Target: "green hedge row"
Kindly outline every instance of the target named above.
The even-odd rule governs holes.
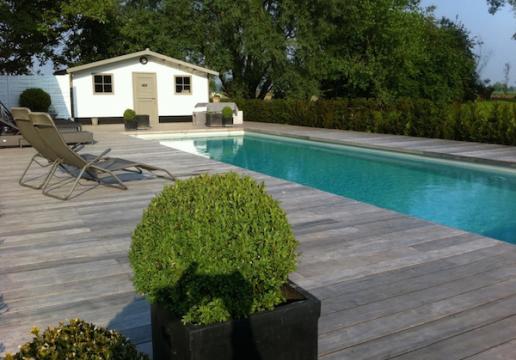
[[[324,128],[349,130],[446,139],[516,145],[516,103],[488,101],[459,104],[439,104],[423,99],[401,99],[387,105],[369,99],[304,101],[279,99],[270,101],[256,100],[236,100],[240,109],[244,111],[246,121],[252,121],[296,125]]]

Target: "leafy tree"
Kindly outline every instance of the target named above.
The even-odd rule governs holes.
[[[311,2],[307,0],[300,1],[288,0],[280,1],[270,0],[266,1],[256,0],[237,2],[222,0],[193,1],[189,0],[166,0],[158,1],[147,0],[126,2],[121,15],[119,32],[120,42],[125,51],[135,51],[147,47],[162,53],[216,69],[222,74],[221,79],[223,90],[233,97],[253,97],[263,98],[267,93],[272,92],[279,96],[305,97],[317,92],[318,82],[310,75],[315,67],[316,60],[311,51],[317,42],[317,37],[312,34],[309,11]]]
[[[491,14],[495,14],[500,8],[506,5],[508,5],[512,6],[515,13],[516,15],[516,0],[486,0],[488,5],[489,5],[489,11]],[[513,36],[513,40],[514,38],[516,41],[516,32]]]
[[[48,18],[55,18],[56,8],[54,1],[20,0],[2,0],[0,3],[0,73],[9,74],[25,74],[30,72],[35,57],[43,61],[47,59],[52,52],[52,48],[57,44],[57,34]]]
[[[113,18],[118,5],[117,0],[0,0],[0,73],[13,74],[22,74],[29,73],[36,58],[43,62],[53,59],[57,64],[84,61],[104,57],[116,42],[112,37],[113,32],[111,26],[104,26]]]
[[[327,31],[323,43],[324,51],[328,57],[327,70],[322,82],[323,92],[326,97],[372,97],[387,100],[399,97],[419,97],[445,101],[458,100],[473,96],[475,79],[475,57],[472,51],[474,44],[466,30],[461,26],[447,20],[436,20],[431,13],[422,12],[418,7],[419,1],[363,0],[341,4],[339,1],[329,1],[324,5],[330,10],[326,13]]]
[[[222,90],[232,97],[263,98],[270,93],[279,98],[342,97],[373,97],[388,101],[400,97],[420,97],[441,101],[460,100],[474,97],[480,83],[475,73],[476,60],[472,50],[474,43],[465,27],[445,19],[435,19],[431,11],[421,11],[419,0],[251,0],[238,2],[226,0],[66,0],[51,1],[36,0],[2,1],[2,16],[6,19],[24,11],[32,14],[32,23],[11,21],[0,25],[0,35],[10,41],[1,43],[3,48],[17,50],[16,54],[4,51],[7,60],[3,66],[16,66],[3,72],[27,72],[32,63],[32,57],[51,58],[57,66],[89,62],[147,48],[167,55],[212,68],[221,73]],[[34,37],[24,37],[26,26]]]
[[[56,48],[53,57],[55,65],[64,64],[77,64],[90,62],[102,59],[110,56],[119,55],[123,50],[118,41],[117,22],[120,10],[118,0],[67,0],[60,3],[60,15],[56,20],[60,34],[60,52]]]
[[[505,63],[503,71],[504,75],[504,92],[507,93],[509,89],[510,76],[511,68],[511,64],[509,63]]]

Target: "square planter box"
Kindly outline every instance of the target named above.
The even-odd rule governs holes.
[[[124,127],[126,131],[134,131],[134,130],[150,128],[149,115],[136,115],[134,120],[128,122],[124,121]]]
[[[150,126],[149,115],[136,115],[135,119],[137,123],[137,128],[142,128],[142,129],[151,127]]]
[[[233,117],[223,117],[222,120],[223,126],[232,126],[233,124]]]
[[[247,319],[236,320],[205,326],[183,325],[180,319],[175,316],[158,304],[153,304],[151,310],[152,326],[153,358],[159,360],[177,359],[200,360],[207,359],[228,360],[239,359],[312,360],[317,359],[318,350],[318,321],[320,314],[320,301],[313,296],[292,283],[285,290],[288,302],[271,311],[266,311],[254,314]]]
[[[138,126],[138,124],[136,120],[131,120],[133,121],[124,121],[124,127],[126,131],[132,131],[137,130]]]
[[[206,116],[206,126],[213,127],[219,127],[223,126],[222,118],[222,114],[220,113],[207,113]]]

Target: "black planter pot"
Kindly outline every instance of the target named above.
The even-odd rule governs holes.
[[[180,319],[158,304],[153,304],[151,309],[152,327],[153,355],[154,360],[182,359],[195,360],[211,359],[224,360],[235,359],[312,360],[317,359],[318,331],[318,321],[320,314],[320,301],[313,296],[292,283],[286,289],[287,303],[279,306],[272,311],[267,311],[254,314],[247,319],[229,321],[224,323],[202,326],[184,326]]]
[[[136,120],[131,120],[133,121],[124,121],[124,126],[126,131],[130,131],[137,130],[138,126],[138,124]]]
[[[232,116],[230,117],[223,117],[222,120],[223,126],[232,126],[233,124],[233,118]]]
[[[220,113],[207,113],[206,116],[206,125],[210,127],[214,127],[221,126],[223,125],[222,120],[222,114]]]
[[[135,119],[137,124],[137,128],[149,128],[150,126],[149,115],[136,115]]]

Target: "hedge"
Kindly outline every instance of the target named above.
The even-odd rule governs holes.
[[[202,175],[191,179],[180,181],[166,188],[152,200],[133,234],[129,257],[134,274],[133,281],[136,289],[147,297],[151,303],[158,303],[179,317],[186,324],[208,324],[246,317],[256,312],[272,309],[283,302],[284,298],[281,288],[287,282],[288,274],[295,270],[298,245],[284,212],[276,201],[266,192],[263,184],[259,184],[250,177],[229,173],[222,175]]]
[[[240,110],[243,110],[247,121],[274,123],[379,133],[491,143],[516,145],[516,103],[497,101],[473,102],[461,104],[441,104],[423,99],[401,99],[389,104],[384,104],[372,99],[299,101],[278,99],[269,101],[257,100],[236,100]]]

